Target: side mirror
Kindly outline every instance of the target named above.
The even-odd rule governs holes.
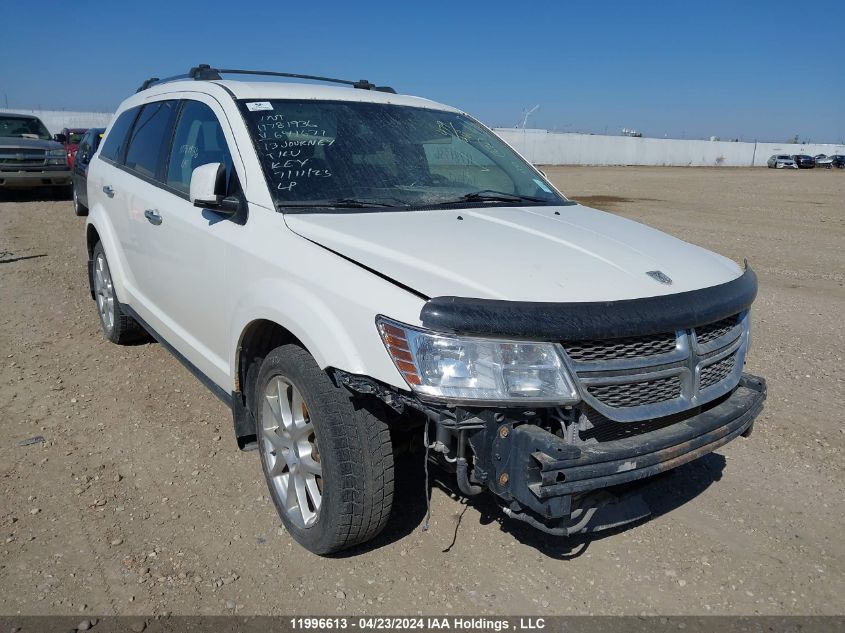
[[[63,144],[67,142],[67,138],[65,134],[57,133],[59,134],[55,134],[53,138],[55,141]]]
[[[226,173],[222,163],[209,163],[198,167],[193,170],[191,178],[189,198],[195,207],[205,208],[229,215],[237,213],[240,208],[240,200],[234,196],[224,197]]]

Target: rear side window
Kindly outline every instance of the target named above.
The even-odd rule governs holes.
[[[177,101],[169,100],[149,103],[144,106],[132,130],[129,140],[125,163],[126,167],[131,169],[146,177],[159,180],[163,174],[164,162],[167,152],[178,105]]]
[[[128,134],[139,108],[131,108],[120,115],[114,123],[111,128],[106,139],[104,140],[100,154],[101,157],[119,163],[124,152]]]
[[[233,173],[233,162],[222,129],[216,116],[209,106],[197,101],[185,101],[174,135],[173,144],[168,164],[166,185],[185,193],[189,193],[191,176],[194,169],[205,164],[219,162],[225,166],[227,182],[231,180]]]
[[[86,158],[91,149],[91,133],[86,133],[83,137],[78,146],[77,151],[77,156],[79,157]]]

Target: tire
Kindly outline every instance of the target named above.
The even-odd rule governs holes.
[[[101,242],[97,242],[93,250],[92,257],[94,264],[94,268],[92,272],[92,286],[95,291],[95,298],[101,326],[104,334],[109,341],[121,345],[135,342],[146,337],[145,331],[132,317],[127,314],[122,305],[118,300],[114,289],[108,264]]]
[[[72,195],[74,207],[74,211],[76,216],[87,216],[89,211],[88,208],[80,203],[75,184],[72,188]]]
[[[270,352],[262,362],[255,385],[253,406],[262,468],[274,504],[289,534],[306,549],[318,555],[326,555],[370,540],[382,531],[389,517],[393,498],[394,469],[392,447],[388,425],[348,391],[335,385],[305,349],[288,343]]]

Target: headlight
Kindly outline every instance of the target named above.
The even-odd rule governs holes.
[[[61,158],[66,156],[66,151],[62,148],[58,149],[52,149],[47,151],[47,156],[51,158],[58,157],[56,158]]]
[[[419,394],[454,401],[467,401],[481,403],[571,403],[579,400],[576,389],[554,344],[461,337],[426,331],[399,323],[380,316],[375,320],[384,343],[397,368],[413,391]]]

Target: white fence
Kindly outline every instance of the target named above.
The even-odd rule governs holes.
[[[532,163],[544,165],[637,165],[670,166],[763,166],[772,154],[807,154],[813,156],[819,154],[845,154],[845,145],[823,144],[756,143],[673,139],[644,138],[567,133],[554,133],[546,130],[505,128],[495,128],[495,132]]]
[[[113,113],[103,112],[88,112],[53,110],[41,110],[9,109],[4,112],[33,115],[38,117],[45,125],[52,134],[60,133],[63,128],[74,128],[107,127],[113,116]]]
[[[845,145],[819,144],[757,143],[628,137],[569,133],[558,133],[535,129],[495,128],[494,131],[532,163],[544,165],[642,165],[665,166],[763,166],[772,154],[845,154]],[[35,110],[15,109],[6,111],[38,116],[52,133],[58,133],[64,128],[107,127],[114,113],[53,110]]]

